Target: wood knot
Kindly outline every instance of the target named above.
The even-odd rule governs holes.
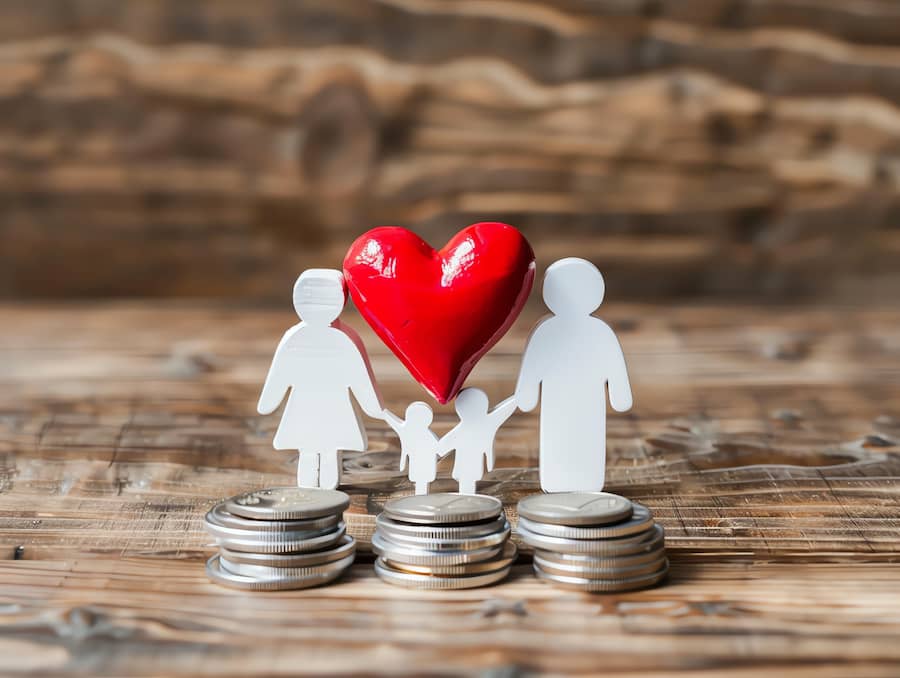
[[[216,355],[195,342],[185,342],[176,344],[173,348],[166,366],[167,373],[173,377],[180,378],[188,378],[195,377],[201,374],[213,372],[220,366],[220,362]]]
[[[298,160],[304,177],[318,193],[332,198],[344,196],[358,191],[368,180],[378,152],[378,115],[362,83],[357,81],[327,84],[308,101],[299,122],[303,131]]]
[[[809,339],[801,336],[786,336],[784,337],[774,337],[765,342],[762,348],[762,355],[768,359],[784,361],[798,361],[807,357],[811,352],[812,347]]]
[[[771,418],[782,422],[788,425],[794,425],[798,423],[803,419],[803,415],[799,411],[788,409],[779,409],[771,412]]]
[[[479,612],[482,617],[492,618],[504,614],[510,614],[514,616],[521,617],[527,616],[527,609],[523,600],[517,600],[513,601],[501,599],[487,599],[483,604]]]
[[[887,447],[892,447],[896,445],[896,442],[886,436],[879,434],[870,434],[865,436],[862,443],[863,447],[872,447],[876,448]]]
[[[342,453],[343,483],[350,485],[361,485],[369,487],[373,483],[383,491],[392,492],[405,486],[405,473],[399,469],[399,453],[391,451],[383,452],[368,451],[363,453],[355,452],[346,452]]]

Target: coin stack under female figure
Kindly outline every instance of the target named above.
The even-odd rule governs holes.
[[[349,497],[344,492],[330,490],[288,487],[260,490],[238,495],[216,505],[205,516],[205,528],[218,544],[219,552],[207,561],[207,574],[212,581],[229,587],[247,590],[278,590],[306,588],[330,583],[346,571],[354,561],[356,542],[347,532],[341,515],[349,505]]]

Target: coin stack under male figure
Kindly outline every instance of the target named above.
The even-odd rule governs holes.
[[[566,493],[535,495],[522,499],[518,505],[519,519],[517,533],[524,542],[534,548],[533,568],[538,577],[561,587],[590,592],[616,592],[648,587],[662,580],[668,571],[663,528],[655,524],[649,508],[620,496],[604,492],[586,493]]]
[[[465,589],[490,585],[503,580],[508,574],[517,554],[516,546],[509,540],[510,528],[499,500],[490,496],[443,493],[405,497],[387,501],[383,511],[376,519],[376,529],[372,539],[373,548],[379,556],[374,566],[379,577],[392,584],[414,589]]]
[[[329,583],[339,577],[354,561],[356,541],[346,533],[343,512],[349,505],[349,496],[339,491],[311,488],[283,487],[250,492],[233,497],[213,507],[205,516],[205,528],[219,544],[219,553],[210,558],[205,569],[211,581],[230,587],[247,590],[281,590],[306,588]]]

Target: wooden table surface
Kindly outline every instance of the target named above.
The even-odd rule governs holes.
[[[256,416],[254,405],[273,350],[293,314],[247,307],[87,303],[76,306],[0,306],[0,673],[92,675],[277,675],[306,672],[520,675],[533,672],[642,675],[897,676],[900,662],[900,312],[886,308],[774,309],[749,306],[603,306],[603,315],[618,332],[629,363],[636,397],[632,413],[609,416],[609,489],[648,504],[665,529],[672,568],[668,582],[654,589],[618,595],[585,595],[553,589],[532,577],[526,554],[506,584],[467,592],[409,592],[380,582],[366,553],[341,583],[317,590],[253,594],[225,590],[206,581],[202,562],[214,550],[202,529],[202,513],[216,501],[240,491],[292,482],[296,457],[270,448],[277,417]],[[369,422],[372,451],[344,456],[344,479],[351,496],[350,529],[366,551],[375,511],[388,496],[411,491],[398,469],[397,438],[381,422]],[[536,491],[537,415],[517,413],[498,436],[498,466],[480,489],[503,498],[513,510],[518,498]],[[511,393],[531,312],[476,369],[470,383],[485,387],[493,403]],[[363,332],[389,408],[399,410],[424,394],[371,334]],[[454,423],[450,408],[439,408],[435,428],[440,434]],[[436,490],[453,488],[444,462]]]

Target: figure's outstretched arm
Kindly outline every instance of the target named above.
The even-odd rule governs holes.
[[[515,395],[513,395],[500,402],[489,415],[496,430],[514,413],[517,407],[517,401]]]
[[[332,325],[343,332],[351,341],[355,349],[353,357],[347,360],[353,364],[348,365],[348,376],[350,390],[364,412],[369,416],[376,419],[382,419],[384,408],[382,400],[366,350],[358,334],[351,328],[338,321]]]
[[[257,407],[258,414],[269,414],[275,411],[280,405],[288,389],[291,385],[289,377],[286,373],[285,356],[282,349],[288,338],[294,333],[290,329],[283,337],[275,351],[271,365],[264,383]]]
[[[619,412],[629,411],[634,403],[623,352],[615,334],[610,331],[608,346],[608,386],[610,403],[613,409]]]
[[[405,421],[386,408],[383,409],[381,418],[396,432],[399,433],[399,429]]]
[[[511,396],[500,402],[489,415],[489,419],[492,427],[490,442],[486,454],[486,465],[487,471],[493,471],[495,459],[494,452],[494,446],[495,442],[494,437],[499,429],[515,411],[517,407],[516,396]]]
[[[540,395],[540,386],[542,379],[543,360],[541,355],[544,350],[539,332],[542,323],[539,323],[532,332],[525,346],[522,363],[515,390],[514,399],[521,411],[531,411],[537,406]]]

